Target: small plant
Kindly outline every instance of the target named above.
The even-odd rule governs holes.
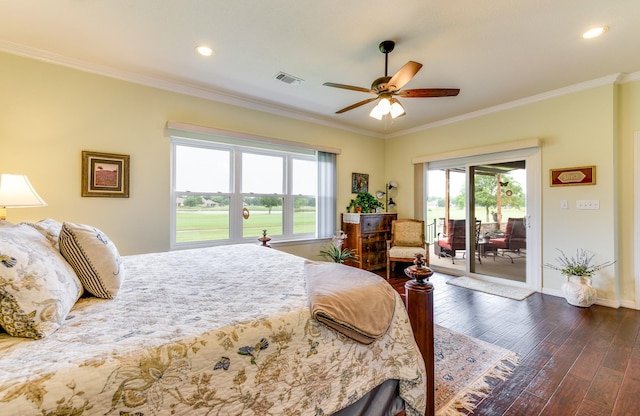
[[[358,255],[354,249],[344,248],[332,244],[324,249],[320,251],[320,255],[326,259],[332,261],[336,263],[355,262],[358,260]]]
[[[568,257],[562,250],[558,249],[561,255],[555,259],[558,264],[545,263],[544,267],[555,270],[560,271],[561,274],[567,276],[575,276],[592,277],[594,273],[606,267],[613,265],[615,261],[609,261],[598,264],[593,264],[592,262],[595,255],[589,253],[583,249],[577,249],[576,256]]]
[[[379,201],[371,194],[367,192],[360,192],[356,197],[356,198],[351,200],[348,209],[352,208],[356,208],[360,207],[362,212],[365,213],[375,212],[377,207],[383,207],[383,202]]]
[[[335,235],[332,236],[332,244],[319,252],[321,256],[336,263],[355,262],[359,259],[355,249],[341,248],[347,236],[342,230],[338,230]]]

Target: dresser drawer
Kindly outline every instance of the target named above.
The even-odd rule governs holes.
[[[372,232],[381,231],[385,230],[385,223],[384,218],[380,216],[376,216],[366,217],[363,216],[361,226],[361,231],[363,234]]]
[[[381,252],[373,252],[365,253],[361,259],[362,263],[362,269],[369,270],[374,270],[382,268],[386,266],[386,256],[385,252]]]
[[[371,234],[366,234],[362,236],[362,240],[361,244],[363,253],[382,251],[380,250],[386,251],[386,233],[375,233]]]

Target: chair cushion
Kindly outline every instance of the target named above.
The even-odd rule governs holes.
[[[436,243],[439,247],[450,251],[453,250],[451,242],[446,239],[440,239],[436,241]]]
[[[421,247],[412,247],[394,246],[389,251],[389,258],[414,258],[415,254],[419,253],[426,257],[426,250]]]

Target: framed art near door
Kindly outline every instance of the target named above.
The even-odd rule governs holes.
[[[82,174],[81,195],[84,197],[108,197],[129,198],[129,166],[130,156],[128,155],[82,151]]]

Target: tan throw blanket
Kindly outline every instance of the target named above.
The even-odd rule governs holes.
[[[396,302],[396,295],[390,285],[380,277],[367,271],[337,263],[306,261],[304,267],[311,313],[316,320],[361,343],[369,344],[386,333],[392,319]]]

